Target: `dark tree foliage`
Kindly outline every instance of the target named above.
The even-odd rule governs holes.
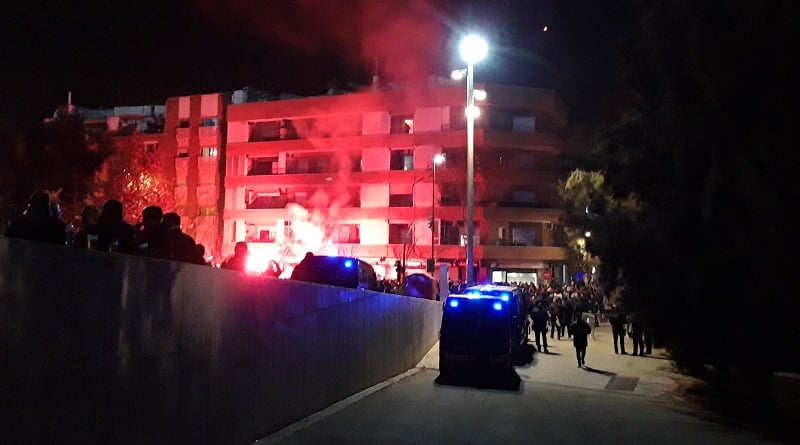
[[[62,207],[62,219],[69,220],[80,213],[84,203],[92,189],[95,172],[98,171],[105,159],[114,152],[113,142],[105,135],[88,136],[82,121],[78,116],[64,115],[58,118],[17,130],[11,137],[3,138],[2,157],[2,193],[7,199],[7,205],[17,209],[17,213],[23,210],[32,191],[36,189],[48,190],[55,196]]]
[[[90,201],[99,207],[109,199],[118,199],[123,203],[124,215],[125,220],[132,223],[140,221],[142,210],[151,205],[157,205],[165,209],[173,209],[175,205],[173,194],[174,186],[174,181],[169,178],[166,172],[164,155],[157,152],[149,153],[141,142],[126,142],[118,140],[116,152],[107,159],[101,172],[97,175]]]
[[[697,369],[710,364],[720,371],[733,367],[752,375],[765,375],[779,369],[799,370],[798,352],[800,303],[793,286],[796,244],[792,209],[799,197],[797,143],[800,138],[795,99],[798,6],[789,0],[765,3],[727,0],[706,2],[675,1],[639,3],[638,34],[632,37],[627,52],[628,82],[626,86],[629,108],[620,113],[619,121],[600,132],[590,157],[582,162],[582,169],[602,172],[604,180],[595,199],[585,196],[582,202],[565,197],[576,205],[570,221],[595,232],[587,248],[603,261],[604,282],[613,285],[623,276],[625,307],[641,312],[679,363]],[[634,211],[620,214],[619,199],[635,201]],[[593,201],[587,214],[583,203]]]

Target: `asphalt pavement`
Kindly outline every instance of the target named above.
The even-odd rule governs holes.
[[[615,354],[610,326],[603,322],[590,336],[585,367],[578,367],[571,339],[547,338],[549,353],[535,352],[527,355],[525,362],[516,364],[508,379],[500,379],[500,386],[484,386],[447,381],[438,372],[438,344],[429,351],[416,368],[337,403],[254,443],[258,445],[279,444],[376,443],[504,443],[532,443],[531,435],[557,443],[578,443],[609,444],[645,442],[651,445],[681,443],[711,444],[724,442],[729,444],[772,443],[742,432],[732,431],[704,420],[705,415],[689,414],[689,404],[684,402],[681,389],[693,383],[693,378],[676,373],[664,350],[656,348],[647,356]],[[577,428],[569,427],[574,422],[575,412],[588,421]],[[626,341],[626,350],[631,354],[632,348],[629,337]],[[547,424],[541,423],[543,413],[547,413]],[[513,425],[498,430],[496,425]]]
[[[680,388],[691,383],[692,378],[676,373],[664,349],[654,348],[652,354],[644,356],[632,356],[633,349],[631,339],[626,337],[626,351],[629,355],[615,354],[611,329],[609,323],[601,323],[599,327],[594,327],[590,337],[585,360],[587,365],[583,368],[579,368],[572,340],[565,336],[560,339],[547,337],[548,353],[534,352],[530,363],[518,363],[514,369],[522,381],[527,381],[589,389],[597,389],[630,393],[643,396],[673,398],[680,397]],[[418,368],[438,370],[438,342],[418,364]],[[529,343],[535,349],[534,336],[531,332]]]

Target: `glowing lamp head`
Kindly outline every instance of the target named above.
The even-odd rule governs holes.
[[[473,105],[466,107],[465,111],[467,118],[472,119],[477,119],[480,115],[480,108],[474,105]]]
[[[451,78],[454,80],[461,80],[465,78],[466,76],[466,70],[464,69],[459,69],[451,72]]]
[[[482,101],[486,99],[487,98],[487,94],[485,90],[479,89],[474,89],[473,92],[473,96],[475,100]]]
[[[475,35],[469,35],[462,40],[459,48],[462,59],[466,62],[470,64],[476,63],[484,58],[488,51],[488,43],[483,39]]]
[[[433,161],[434,164],[438,165],[442,164],[445,160],[445,156],[442,154],[436,154],[438,155],[434,156]]]

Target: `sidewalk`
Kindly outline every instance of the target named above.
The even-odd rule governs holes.
[[[602,322],[600,327],[594,328],[587,350],[585,368],[578,368],[572,340],[564,337],[560,340],[547,337],[549,354],[536,352],[531,363],[514,368],[523,382],[528,381],[598,390],[621,391],[643,396],[674,398],[680,396],[679,389],[691,383],[693,379],[675,372],[664,350],[655,348],[650,356],[639,356],[615,354],[613,348],[613,339],[610,325]],[[419,363],[418,368],[438,370],[438,342]],[[633,348],[630,338],[626,338],[626,351],[630,354]],[[530,334],[530,343],[534,345],[534,336]]]

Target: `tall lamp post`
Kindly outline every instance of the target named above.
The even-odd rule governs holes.
[[[445,158],[444,154],[436,154],[432,161],[432,192],[431,215],[431,257],[427,266],[427,271],[432,274],[435,272],[435,231],[436,227],[435,218],[436,172],[436,166],[444,162]]]
[[[462,40],[459,48],[462,58],[467,64],[466,82],[467,104],[465,111],[467,120],[467,246],[467,282],[472,284],[475,280],[473,267],[474,261],[474,122],[480,111],[475,105],[474,76],[474,64],[486,57],[488,46],[485,40],[475,35],[469,35]]]

